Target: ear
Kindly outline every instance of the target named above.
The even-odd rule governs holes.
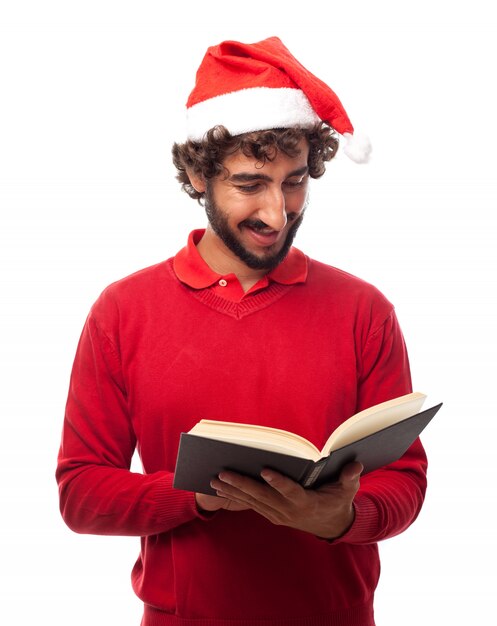
[[[201,193],[205,192],[206,188],[205,180],[203,176],[195,173],[189,169],[187,169],[187,173],[191,183],[194,188],[197,192]]]

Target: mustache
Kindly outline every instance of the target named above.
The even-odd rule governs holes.
[[[267,224],[260,220],[258,220],[246,219],[239,224],[239,228],[248,227],[254,230],[259,231],[269,228]]]
[[[261,231],[270,228],[268,225],[261,220],[257,219],[246,219],[241,222],[238,226],[240,230],[244,227],[248,227],[256,231]],[[297,213],[290,213],[287,217],[288,221],[290,222],[294,221],[297,216]],[[303,212],[297,217],[303,217]]]

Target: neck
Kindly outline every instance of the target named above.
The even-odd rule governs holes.
[[[264,269],[259,270],[250,268],[246,264],[227,248],[209,226],[197,246],[197,249],[200,255],[213,271],[223,275],[232,274],[236,275],[245,293],[269,271]]]

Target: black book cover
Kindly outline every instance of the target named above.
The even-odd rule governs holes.
[[[364,467],[363,473],[367,473],[397,460],[405,453],[442,406],[442,403],[425,410],[332,452],[329,456],[315,462],[311,460],[274,452],[185,433],[181,435],[173,486],[178,489],[213,495],[215,491],[210,487],[210,481],[225,469],[246,475],[263,482],[260,473],[265,468],[276,470],[308,488],[335,481],[344,465],[353,461],[360,461]]]

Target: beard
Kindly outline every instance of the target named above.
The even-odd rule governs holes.
[[[205,194],[205,210],[210,225],[215,233],[230,251],[251,269],[270,271],[279,265],[286,257],[292,245],[298,229],[302,223],[307,205],[307,200],[303,209],[289,229],[282,246],[274,252],[271,245],[262,255],[256,255],[245,248],[239,239],[236,232],[229,226],[227,218],[223,211],[215,202],[209,187],[207,187]],[[237,224],[240,231],[245,227],[255,230],[263,230],[267,228],[266,224],[260,220],[252,220],[248,219]]]

